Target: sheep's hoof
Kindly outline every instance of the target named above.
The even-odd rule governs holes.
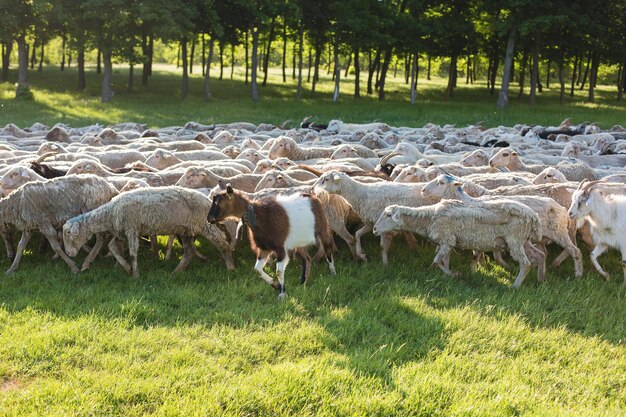
[[[10,269],[5,272],[5,276],[10,276],[14,274],[15,272],[15,270],[12,270]]]
[[[271,284],[272,287],[277,290],[280,290],[280,283],[278,281],[274,280]]]
[[[458,279],[462,277],[462,274],[461,273],[457,271],[458,272],[452,272],[451,276],[454,278]]]
[[[355,256],[356,260],[361,260],[359,261],[367,262],[367,258],[365,254],[356,254]]]
[[[286,292],[281,292],[283,293],[279,293],[278,298],[280,301],[284,301],[284,300],[286,296]]]

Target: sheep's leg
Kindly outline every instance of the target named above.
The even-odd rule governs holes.
[[[513,259],[518,262],[520,270],[512,286],[514,288],[519,288],[523,282],[525,278],[528,273],[528,267],[530,266],[530,262],[527,257],[524,250],[523,246],[518,247],[513,244],[509,244],[509,248],[510,254]]]
[[[138,264],[139,237],[136,233],[131,232],[126,235],[128,243],[128,248],[131,259],[131,268],[132,276],[135,278],[139,277]]]
[[[13,260],[15,256],[13,241],[11,233],[7,230],[2,230],[4,231],[0,232],[5,245],[7,257],[8,259]],[[0,225],[0,228],[2,228],[2,225]]]
[[[474,273],[477,271],[478,267],[480,267],[484,261],[485,260],[485,256],[484,252],[474,251],[473,252],[473,259],[470,266],[471,271]]]
[[[372,227],[368,225],[364,225],[361,229],[357,230],[355,234],[356,246],[356,252],[358,257],[363,260],[366,261],[366,256],[363,252],[361,244],[361,237],[366,233],[370,232],[372,229]]]
[[[545,273],[546,269],[545,265],[546,257],[546,249],[543,244],[539,244],[539,248],[527,241],[524,246],[527,256],[532,265],[537,265],[538,269],[537,277],[539,282],[545,282]]]
[[[289,257],[286,251],[282,250],[282,251],[276,253],[276,257],[277,261],[276,266],[276,271],[279,284],[279,293],[278,297],[281,301],[286,297],[285,286],[285,282],[284,278],[285,272],[286,267],[289,261]]]
[[[4,273],[7,275],[12,275],[18,268],[24,250],[25,250],[28,243],[31,238],[31,232],[26,230],[22,232],[22,235],[18,244],[15,256],[13,260],[12,264],[9,269]]]
[[[116,260],[128,274],[131,274],[131,266],[126,260],[121,252],[118,242],[119,242],[117,238],[113,238],[108,245],[109,250]]]
[[[583,269],[582,253],[580,259],[580,275],[578,275],[578,261],[574,254],[576,252],[569,249],[568,251],[567,247],[558,243],[558,244],[564,248],[561,252],[553,261],[551,265],[552,267],[557,268],[571,255],[574,260],[576,273],[575,271],[576,277],[582,276]],[[577,241],[576,236],[577,232],[575,220],[570,219],[568,226],[568,233],[569,241],[574,244],[579,253],[580,253],[576,245]]]
[[[552,262],[552,267],[558,267],[562,261],[561,258],[564,260],[569,256],[571,256],[574,262],[575,268],[575,277],[578,278],[582,276],[583,270],[583,262],[582,253],[568,235],[560,235],[554,237],[553,241],[564,249],[560,255]],[[563,256],[561,255],[566,254]]]
[[[261,253],[257,256],[257,260],[255,264],[254,268],[258,275],[267,283],[276,289],[280,289],[279,284],[266,273],[263,269],[269,258],[269,253]]]
[[[381,253],[382,257],[382,263],[385,265],[389,264],[388,263],[388,253],[389,249],[391,246],[394,236],[392,233],[385,233],[381,234],[381,245],[382,249]]]
[[[589,223],[586,219],[583,224],[578,230],[584,242],[590,250],[591,249],[595,247],[595,243],[591,234],[590,225]]]
[[[495,262],[501,266],[506,268],[507,267],[509,266],[507,262],[503,259],[501,251],[494,251],[493,254]]]
[[[96,241],[93,247],[84,261],[81,268],[81,271],[84,271],[88,269],[93,261],[99,253],[103,245],[104,241],[104,236],[98,232],[96,235]]]
[[[194,255],[194,252],[192,248],[193,244],[193,238],[186,236],[181,237],[183,238],[179,237],[179,241],[181,242],[184,252],[180,262],[173,272],[180,272],[185,270],[189,264]]]
[[[592,263],[598,272],[603,276],[605,280],[609,280],[609,274],[602,268],[597,260],[598,257],[605,252],[608,248],[607,244],[602,243],[598,243],[590,254],[590,256]]]
[[[355,244],[355,238],[347,229],[344,222],[333,222],[330,226],[333,231],[341,238],[347,243],[354,258],[362,260],[366,260],[358,256]]]
[[[415,237],[412,233],[408,232],[402,232],[403,236],[407,245],[410,249],[416,249],[417,247],[417,241]]]
[[[235,263],[233,257],[233,245],[228,241],[227,233],[215,225],[210,225],[207,221],[203,230],[202,235],[206,237],[219,251],[226,264],[227,270],[231,271],[235,269]]]
[[[150,239],[151,253],[154,258],[158,258],[159,254],[159,248],[158,244],[157,235],[150,235]]]
[[[74,262],[64,251],[60,243],[59,244],[58,236],[56,230],[50,232],[46,232],[42,231],[44,235],[48,240],[52,248],[56,254],[64,260],[74,274],[76,274],[80,271]]]
[[[176,236],[174,235],[169,235],[166,247],[165,260],[169,260],[171,258],[174,240],[176,239]]]
[[[301,284],[304,284],[307,280],[310,273],[310,259],[308,254],[304,248],[299,248],[295,251],[297,256],[301,259],[302,263]]]
[[[452,247],[446,244],[441,244],[437,253],[433,261],[433,263],[439,267],[444,273],[450,276],[457,277],[460,275],[458,272],[453,272],[449,267],[449,260],[450,254],[452,250]]]

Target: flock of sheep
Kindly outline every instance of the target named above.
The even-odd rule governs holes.
[[[137,253],[143,237],[149,237],[154,256],[159,252],[156,236],[169,236],[165,258],[170,258],[173,241],[178,238],[184,252],[176,271],[184,270],[194,256],[207,259],[195,246],[195,239],[202,235],[218,249],[228,269],[235,269],[233,255],[241,230],[245,228],[257,260],[255,268],[259,276],[285,296],[284,271],[291,256],[301,258],[303,283],[311,270],[306,246],[317,245],[316,259],[326,258],[332,274],[335,270],[333,252],[337,250],[331,230],[347,245],[356,260],[367,260],[360,241],[369,231],[380,237],[383,264],[388,262],[388,251],[394,237],[399,235],[414,246],[416,233],[438,246],[434,262],[446,274],[455,275],[448,262],[453,248],[473,250],[475,269],[489,252],[499,264],[505,265],[504,252],[520,265],[513,287],[520,287],[531,266],[536,266],[539,281],[545,280],[546,244],[557,245],[563,250],[553,261],[555,268],[571,256],[577,278],[583,274],[583,259],[577,244],[577,233],[591,250],[591,261],[600,275],[609,278],[596,259],[609,248],[620,249],[626,283],[626,130],[619,125],[603,132],[594,124],[573,125],[569,119],[554,127],[519,125],[486,129],[477,124],[461,128],[429,124],[421,128],[391,127],[384,123],[352,124],[334,120],[327,125],[315,125],[307,121],[296,128],[266,124],[237,123],[206,125],[190,122],[183,126],[150,129],[135,123],[77,128],[36,124],[24,130],[10,123],[0,130],[0,184],[4,197],[0,201],[0,232],[12,263],[6,274],[15,273],[33,232],[43,233],[55,253],[75,272],[87,269],[107,242],[108,251],[128,273],[138,276]],[[263,270],[272,254],[276,258],[278,282]],[[73,259],[81,250],[88,253],[79,269]],[[12,238],[18,230],[21,234],[16,250]]]

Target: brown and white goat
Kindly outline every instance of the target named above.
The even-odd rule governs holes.
[[[310,259],[305,249],[309,245],[317,244],[323,247],[331,273],[336,274],[332,254],[335,246],[328,223],[319,199],[312,195],[299,193],[285,196],[283,195],[255,200],[251,200],[242,193],[220,180],[221,191],[214,196],[213,203],[208,215],[208,222],[213,223],[220,222],[228,218],[238,218],[247,226],[251,247],[256,256],[255,270],[267,283],[279,290],[279,299],[285,298],[284,273],[289,260],[289,251],[293,250],[302,261],[301,283],[306,282],[310,269]],[[273,252],[277,257],[276,271],[278,283],[262,269]]]

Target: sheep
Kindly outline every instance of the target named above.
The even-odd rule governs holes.
[[[531,264],[527,256],[527,251],[541,262],[543,254],[530,245],[529,240],[541,240],[542,231],[537,215],[529,208],[522,204],[506,200],[487,202],[480,202],[470,205],[454,200],[444,200],[434,205],[422,207],[411,207],[391,205],[382,212],[374,226],[374,234],[379,235],[393,231],[411,231],[428,238],[440,246],[433,261],[445,274],[452,276],[458,275],[449,268],[449,259],[451,251],[455,248],[482,251],[508,250],[512,258],[518,262],[520,270],[512,286],[519,289]]]
[[[378,154],[367,147],[362,145],[353,144],[349,145],[345,144],[337,147],[331,155],[330,159],[358,158],[377,158]]]
[[[566,209],[550,198],[534,196],[507,196],[506,199],[519,202],[531,208],[539,217],[542,227],[544,240],[548,239],[560,246],[573,258],[575,265],[575,277],[581,277],[583,270],[582,255],[572,238],[575,238],[575,226],[569,220]],[[442,199],[454,199],[472,203],[476,201],[462,190],[463,183],[460,179],[447,175],[442,175],[425,185],[421,191],[423,196]],[[482,196],[479,201],[489,201],[502,198],[498,196]],[[536,242],[542,244],[548,242]]]
[[[142,179],[149,183],[151,187],[158,186],[174,185],[184,173],[181,171],[164,171],[156,173],[150,172],[135,172],[131,171],[126,174],[122,175],[117,174],[110,171],[96,161],[88,160],[78,160],[70,168],[66,175],[86,173],[97,175],[111,179],[118,178],[122,178],[122,181],[126,181],[130,178],[135,178]],[[125,185],[126,182],[124,182],[121,186]]]
[[[226,155],[221,152],[207,150],[197,151],[185,151],[173,153],[169,151],[161,149],[156,149],[144,162],[149,166],[162,170],[166,168],[184,161],[195,161],[199,160],[208,161],[213,161],[217,160],[228,159]]]
[[[626,190],[620,183],[621,193],[602,192],[598,185],[601,181],[583,181],[573,195],[571,204],[568,213],[570,217],[578,220],[587,219],[590,225],[590,230],[595,246],[590,255],[591,260],[598,273],[608,280],[609,276],[596,259],[610,247],[617,248],[621,253],[624,283],[626,284],[626,240],[625,236],[626,226]]]
[[[354,236],[347,230],[346,225],[352,219],[358,219],[358,215],[354,211],[347,201],[338,195],[323,192],[316,195],[321,201],[323,207],[331,229],[345,241],[348,245],[354,258],[363,260],[356,251],[355,240]],[[271,188],[280,188],[303,187],[310,189],[312,184],[308,182],[299,181],[289,175],[289,172],[279,171],[270,171],[265,174],[256,187],[255,193],[261,190]]]
[[[484,187],[488,189],[493,189],[504,186],[527,185],[532,185],[531,181],[536,177],[535,175],[522,172],[509,173],[503,172],[498,173],[480,174],[472,174],[464,176],[463,178],[476,184]]]
[[[139,246],[139,237],[143,235],[178,235],[184,248],[184,255],[174,272],[182,271],[187,267],[193,255],[193,236],[203,235],[217,247],[226,263],[227,269],[234,270],[234,263],[228,245],[227,237],[220,229],[207,223],[207,217],[211,204],[206,196],[196,191],[174,186],[168,187],[142,188],[119,195],[107,203],[93,210],[67,220],[63,226],[63,238],[65,249],[70,256],[75,256],[80,248],[95,234],[107,232],[112,234],[113,238],[108,245],[109,249],[121,266],[134,277],[138,277],[137,253]],[[125,238],[127,240],[131,263],[125,260],[117,244]]]
[[[259,182],[263,177],[263,175],[257,174],[241,174],[227,178],[221,177],[209,169],[202,167],[189,167],[176,183],[179,186],[189,188],[212,188],[216,186],[220,180],[228,181],[235,187],[243,191],[253,192]]]
[[[320,148],[316,147],[306,148],[301,147],[291,138],[285,136],[277,137],[269,150],[268,155],[270,159],[275,159],[279,157],[286,157],[294,161],[299,160],[301,161],[318,158],[329,158],[333,153],[335,149],[326,147]]]
[[[47,178],[41,176],[31,169],[23,166],[14,166],[0,178],[0,187],[4,195],[7,196],[22,185],[31,181],[43,181]]]
[[[487,165],[490,158],[486,152],[481,149],[478,149],[473,151],[466,156],[461,159],[460,164],[465,167],[474,166],[483,166]]]
[[[420,168],[416,166],[410,166],[403,168],[393,180],[395,182],[402,182],[406,183],[413,182],[425,182],[429,179],[425,171]]]
[[[313,172],[298,168],[295,164],[285,169],[279,168],[273,164],[273,160],[265,159],[258,162],[256,167],[252,173],[257,174],[265,174],[275,169],[282,171],[287,172],[291,178],[300,181],[305,181],[318,178],[318,175],[314,174]]]
[[[263,154],[256,150],[251,148],[249,148],[242,151],[234,160],[237,161],[248,161],[252,163],[251,169],[255,169],[254,168],[258,162],[267,158]]]
[[[436,164],[451,163],[460,162],[461,156],[457,155],[441,154],[433,155],[435,154],[424,154],[413,144],[406,142],[402,142],[397,144],[393,151],[382,158],[381,157],[380,165],[384,166],[386,163],[390,162],[394,164],[403,163],[414,164],[419,159],[424,158],[433,162]]]
[[[58,240],[57,232],[68,219],[91,210],[111,200],[118,192],[113,186],[103,179],[93,175],[75,175],[43,181],[28,182],[0,201],[0,217],[3,223],[13,224],[22,233],[13,262],[6,274],[11,276],[18,268],[23,252],[31,237],[31,231],[38,228],[49,242],[55,253],[65,261],[73,273],[79,273],[78,269],[74,263],[63,250]],[[82,269],[87,269],[95,256],[92,250],[83,264]]]
[[[361,237],[366,233],[372,230],[372,227],[386,206],[395,203],[417,207],[434,202],[433,200],[422,197],[420,193],[423,184],[410,184],[390,182],[370,183],[361,183],[352,178],[345,173],[331,171],[322,175],[313,186],[313,190],[317,193],[323,191],[340,195],[349,203],[364,223],[364,226],[355,233],[356,245],[356,252],[360,258],[365,259],[361,244]],[[383,264],[388,264],[388,251],[393,239],[387,234],[381,235],[382,259]]]
[[[301,284],[308,278],[310,267],[310,259],[304,248],[317,243],[324,248],[331,273],[335,274],[333,257],[334,243],[320,200],[315,196],[308,194],[294,194],[290,196],[280,196],[259,200],[251,200],[228,184],[221,182],[219,187],[223,190],[214,196],[208,217],[210,223],[220,222],[228,218],[240,219],[247,227],[251,247],[256,256],[255,271],[269,284],[279,290],[279,299],[284,299],[285,295],[284,273],[289,260],[289,251],[293,249],[302,262]],[[278,283],[262,270],[272,252],[276,255],[277,264],[276,268]]]
[[[567,181],[566,177],[557,169],[553,167],[549,167],[538,173],[536,177],[532,182],[534,184],[559,183],[563,183]]]

